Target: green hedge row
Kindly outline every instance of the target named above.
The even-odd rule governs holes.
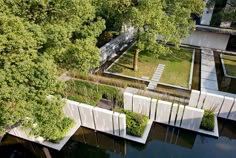
[[[115,100],[118,102],[123,102],[123,96],[119,89],[112,87],[107,86],[93,83],[84,81],[76,80],[70,80],[66,82],[67,87],[66,94],[65,94],[68,98],[69,99],[80,102],[95,106],[102,98],[105,98],[111,100]]]
[[[138,137],[141,137],[142,136],[144,132],[148,122],[148,118],[147,116],[132,112],[122,109],[115,109],[115,111],[120,112],[126,114],[126,121],[127,129],[126,127],[127,133],[127,134]]]

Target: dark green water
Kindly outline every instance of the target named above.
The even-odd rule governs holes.
[[[63,148],[61,151],[49,149],[51,157],[56,158],[124,158],[122,157],[131,158],[178,158],[236,158],[236,122],[220,119],[218,119],[220,137],[218,138],[209,137],[205,135],[197,134],[193,132],[155,123],[153,125],[148,138],[146,145],[143,145],[125,140],[109,135],[84,128],[80,128],[70,140]],[[37,144],[28,142],[11,136],[6,136],[3,140],[0,146],[0,158],[17,157],[46,157],[43,150],[43,147]]]

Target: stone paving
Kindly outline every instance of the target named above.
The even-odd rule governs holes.
[[[155,72],[154,73],[152,78],[150,82],[149,83],[148,87],[146,87],[150,90],[152,90],[156,89],[158,83],[160,79],[162,74],[165,67],[165,65],[163,64],[159,64]]]
[[[216,71],[215,66],[214,55],[213,50],[209,49],[202,49],[201,52],[201,91],[205,91],[212,90],[218,91],[218,87]]]

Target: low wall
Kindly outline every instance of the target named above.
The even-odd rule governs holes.
[[[196,107],[202,109],[214,109],[216,115],[219,117],[236,121],[236,98],[222,95],[204,92],[201,92],[196,90],[192,90],[190,99],[189,104],[189,106],[194,107]]]
[[[213,132],[208,132],[204,130],[200,129],[201,122],[204,114],[204,110],[202,109],[197,108],[188,106],[181,105],[174,103],[166,101],[158,100],[154,98],[144,97],[145,96],[134,95],[131,93],[125,92],[124,95],[124,109],[128,110],[148,116],[150,119],[156,122],[165,124],[190,130],[197,132],[206,134],[218,137],[218,127],[216,122],[216,127]]]
[[[128,28],[128,31],[120,35],[106,44],[102,47],[100,49],[100,63],[103,64],[105,62],[117,52],[120,51],[120,50],[124,44],[128,43],[132,38],[133,40],[133,37],[135,30],[134,28],[130,28],[129,30]]]
[[[23,139],[44,145],[51,148],[58,150],[60,150],[77,130],[80,126],[82,126],[102,132],[122,137],[126,137],[126,115],[124,114],[119,113],[88,105],[69,100],[64,100],[66,101],[66,103],[63,109],[64,111],[65,116],[70,118],[74,120],[75,124],[73,128],[66,134],[65,138],[58,143],[57,144],[46,141],[41,137],[36,138],[29,135],[29,131],[21,129],[21,127],[17,127],[8,132],[10,134]]]

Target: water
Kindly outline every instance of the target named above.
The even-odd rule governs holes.
[[[49,150],[51,157],[60,158],[116,158],[145,158],[143,157],[152,158],[200,158],[198,157],[205,158],[235,158],[236,152],[236,122],[222,119],[218,119],[220,137],[218,138],[211,137],[193,132],[160,124],[154,123],[150,132],[147,143],[144,145],[126,140],[113,136],[98,132],[85,128],[80,128],[64,147],[60,152],[49,148]],[[23,158],[27,157],[31,158],[36,157],[45,157],[44,148],[40,145],[19,139],[8,135],[5,137],[0,145],[0,158],[6,158],[11,157]]]

